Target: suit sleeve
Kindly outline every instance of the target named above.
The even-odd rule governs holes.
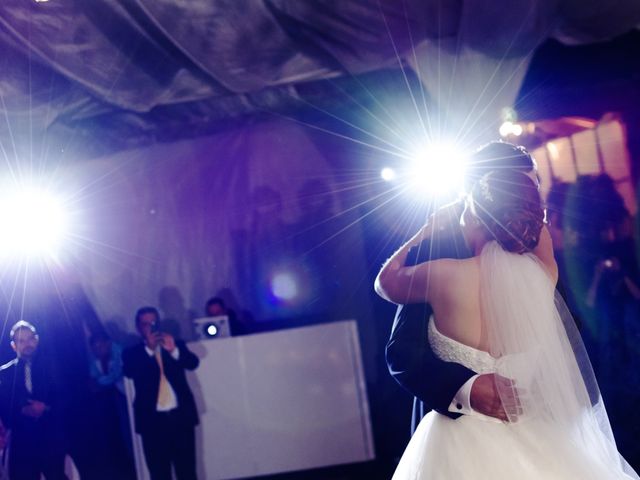
[[[386,358],[389,372],[400,385],[431,408],[449,416],[455,416],[447,411],[451,401],[460,388],[475,372],[461,365],[440,360],[433,352],[428,342],[427,326],[433,309],[427,304],[399,305],[389,340],[386,347]],[[434,257],[429,242],[423,242],[420,246],[412,250],[407,259],[407,264],[417,264]]]
[[[122,356],[122,372],[125,377],[132,378],[135,376],[135,371],[132,359],[132,351],[131,346],[123,351]]]
[[[16,379],[16,372],[17,366],[8,364],[0,369],[0,407],[1,419],[5,427],[11,428],[14,421],[22,416],[22,409],[27,403],[26,398],[21,395],[16,393],[15,385]]]
[[[199,358],[192,352],[188,348],[184,342],[178,341],[176,344],[179,351],[179,357],[178,362],[183,369],[190,370],[195,370],[199,365]]]
[[[11,397],[9,389],[7,387],[8,382],[6,377],[5,372],[0,370],[0,419],[5,427],[9,428],[10,416],[10,399]]]

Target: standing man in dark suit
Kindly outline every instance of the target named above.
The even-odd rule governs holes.
[[[61,392],[57,391],[49,368],[51,364],[50,360],[37,355],[39,339],[35,327],[27,321],[19,320],[10,331],[11,345],[18,357],[0,368],[0,411],[3,423],[11,430],[9,458],[9,477],[13,480],[39,480],[42,473],[47,480],[67,480],[64,470],[65,450],[65,427],[61,403]]]
[[[144,342],[126,349],[123,353],[123,374],[132,379],[135,386],[135,397],[133,405],[136,432],[141,435],[145,457],[152,480],[171,480],[171,470],[172,464],[178,480],[196,480],[195,437],[195,427],[199,422],[195,401],[185,375],[185,370],[194,370],[199,364],[199,358],[189,350],[184,342],[175,339],[167,333],[157,331],[159,313],[155,307],[141,307],[135,315],[136,327]]]
[[[479,375],[461,365],[440,360],[433,352],[428,341],[428,322],[433,310],[429,304],[399,305],[386,349],[387,364],[391,375],[406,389],[415,396],[412,420],[412,434],[426,412],[433,409],[452,418],[457,418],[462,414],[473,415],[477,412],[507,421],[507,417],[497,392],[496,382],[510,382],[494,374]],[[472,256],[462,234],[459,221],[463,206],[461,201],[441,208],[429,221],[432,225],[431,236],[409,252],[407,264],[418,264],[426,261],[444,258],[464,259]],[[489,171],[504,169],[513,169],[525,172],[537,179],[535,161],[524,148],[503,142],[492,142],[480,148],[472,157],[467,174],[467,183],[472,184]]]

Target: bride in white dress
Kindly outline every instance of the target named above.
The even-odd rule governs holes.
[[[555,291],[557,272],[549,233],[543,223],[544,213],[536,186],[526,174],[506,170],[488,173],[474,186],[461,220],[463,235],[476,256],[463,260],[443,259],[412,266],[404,266],[408,251],[438,228],[437,215],[389,259],[376,278],[376,291],[384,298],[395,303],[429,302],[435,314],[430,320],[428,341],[441,359],[462,364],[479,373],[497,373],[502,380],[495,385],[510,421],[504,422],[478,414],[466,415],[454,420],[432,411],[423,419],[404,452],[393,479],[453,480],[458,479],[576,479],[640,479],[617,451],[604,406],[586,354],[573,320]]]

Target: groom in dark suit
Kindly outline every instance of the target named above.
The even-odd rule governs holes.
[[[406,389],[415,396],[412,420],[412,434],[424,415],[431,409],[455,419],[462,414],[472,415],[476,412],[506,421],[507,417],[496,389],[496,382],[508,382],[508,380],[493,374],[479,375],[461,365],[440,360],[433,352],[427,340],[428,322],[433,310],[429,304],[411,304],[398,307],[390,338],[386,348],[387,363],[391,375]],[[426,261],[447,258],[463,259],[473,256],[463,237],[459,222],[463,207],[463,202],[457,202],[437,211],[432,236],[410,251],[406,263],[415,265]],[[508,168],[518,170],[535,175],[536,169],[534,160],[524,148],[502,142],[492,142],[480,148],[472,157],[467,174],[467,183],[472,184],[489,171]]]
[[[135,397],[133,405],[136,432],[141,434],[145,458],[152,480],[171,480],[171,468],[173,464],[177,480],[196,480],[195,439],[195,427],[199,421],[194,398],[185,375],[185,370],[194,370],[199,364],[199,358],[189,350],[183,341],[175,340],[170,334],[157,331],[159,315],[155,307],[143,307],[136,312],[136,327],[144,342],[126,349],[123,353],[123,374],[132,379],[135,386]]]

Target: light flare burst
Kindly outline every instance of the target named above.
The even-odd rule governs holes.
[[[20,256],[29,258],[34,257],[55,257],[65,241],[68,225],[68,220],[62,200],[51,192],[33,187],[21,187],[6,191],[0,198],[0,223],[4,232],[0,236],[0,258]]]

